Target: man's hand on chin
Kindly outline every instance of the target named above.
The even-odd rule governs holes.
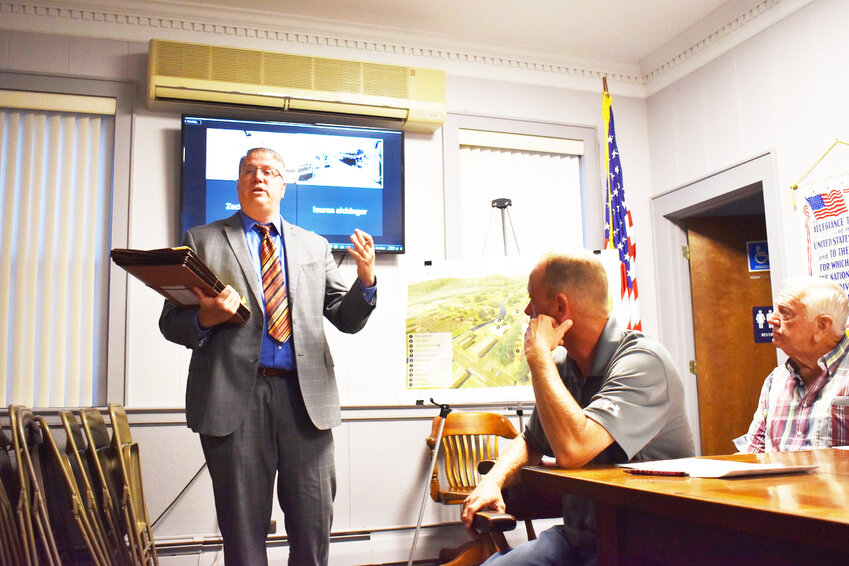
[[[567,318],[558,325],[554,318],[544,314],[540,314],[530,320],[524,339],[524,348],[526,357],[535,356],[541,353],[549,353],[559,345],[563,345],[565,335],[573,325],[573,321]]]

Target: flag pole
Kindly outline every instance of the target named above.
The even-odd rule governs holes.
[[[604,194],[605,208],[605,222],[609,224],[612,223],[610,198],[611,198],[609,181],[610,175],[608,156],[607,138],[608,134],[608,120],[603,109],[604,129],[603,133],[605,140],[604,154],[605,156],[605,168],[606,174],[602,189]],[[606,74],[602,76],[603,86],[603,107],[604,109],[604,102],[609,95],[607,80]],[[611,239],[605,237],[604,249],[609,249],[613,247]]]
[[[618,249],[620,269],[621,306],[617,308],[617,315],[628,328],[640,330],[641,326],[637,304],[638,298],[635,269],[636,247],[630,233],[633,227],[631,214],[625,198],[620,159],[615,134],[611,96],[608,90],[607,77],[603,76],[602,114],[605,149],[605,169],[606,177],[603,189],[606,189],[605,202],[606,206],[604,234],[605,238],[605,249]]]
[[[815,163],[800,177],[798,181],[791,186],[791,203],[794,210],[796,209],[795,191],[798,190],[800,184],[819,164],[828,154],[831,150],[839,144],[849,145],[849,143],[842,141],[839,139],[835,139],[835,141]]]

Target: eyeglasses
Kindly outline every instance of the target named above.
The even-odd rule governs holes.
[[[253,167],[244,167],[241,172],[240,175],[244,177],[248,177],[255,176],[260,172],[265,177],[271,178],[281,176],[281,173],[277,169],[269,167],[263,167],[259,168]]]

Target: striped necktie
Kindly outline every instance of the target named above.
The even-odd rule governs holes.
[[[262,236],[260,250],[261,268],[268,332],[271,337],[282,343],[287,341],[291,335],[291,319],[289,315],[288,300],[279,254],[275,242],[270,235],[270,225],[256,223],[256,227]]]

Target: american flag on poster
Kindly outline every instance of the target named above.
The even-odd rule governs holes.
[[[810,275],[834,281],[849,292],[849,207],[846,202],[849,197],[849,171],[844,171],[834,175],[800,184],[797,189],[802,197],[801,201],[807,248],[808,271]]]
[[[618,250],[620,265],[621,312],[616,313],[617,319],[627,324],[628,329],[642,330],[638,304],[638,291],[636,277],[636,245],[630,234],[633,225],[631,213],[626,203],[620,157],[615,137],[613,112],[611,105],[611,98],[605,87],[603,94],[602,112],[607,148],[605,155],[607,177],[605,205],[605,248]]]
[[[805,199],[809,205],[815,219],[820,220],[827,218],[835,217],[848,212],[843,195],[841,190],[834,189],[827,193],[822,193],[816,194]]]

